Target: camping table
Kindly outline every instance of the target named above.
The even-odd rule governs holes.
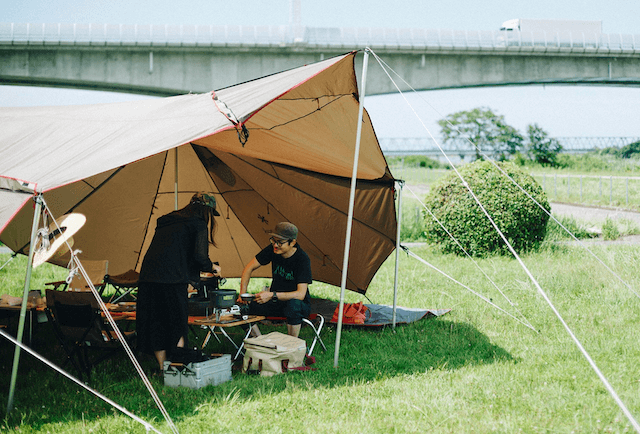
[[[44,315],[44,305],[36,306],[29,302],[26,309],[28,331],[27,329],[27,342],[29,346],[32,346],[33,335],[34,331],[34,326],[39,320],[41,314]],[[19,317],[21,309],[21,305],[11,305],[2,303],[0,306],[0,317],[6,317],[8,318],[17,316]],[[46,320],[42,320],[44,323]]]
[[[256,315],[250,315],[245,319],[237,319],[232,315],[222,315],[219,321],[216,321],[215,316],[207,317],[189,317],[189,325],[196,325],[209,330],[202,345],[202,349],[204,349],[212,335],[220,342],[215,333],[216,327],[227,338],[236,349],[237,351],[233,359],[235,361],[241,353],[244,346],[244,339],[249,337],[251,330],[251,324],[264,320],[267,317]],[[241,326],[249,325],[246,333],[240,345],[236,344],[226,331],[226,328]]]
[[[204,329],[209,329],[201,347],[203,350],[208,343],[212,335],[220,342],[215,332],[217,327],[237,351],[233,359],[236,360],[241,353],[244,346],[244,339],[250,336],[251,327],[249,327],[239,346],[225,330],[227,328],[248,325],[264,320],[266,316],[250,315],[245,319],[237,319],[232,315],[225,315],[221,316],[219,321],[216,321],[215,314],[209,317],[203,316],[188,316],[188,324],[200,327]],[[136,321],[136,314],[135,310],[130,308],[121,310],[118,305],[106,303],[115,320],[123,319],[131,321]],[[132,305],[135,303],[126,303]]]

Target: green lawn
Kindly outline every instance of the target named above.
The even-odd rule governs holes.
[[[633,429],[544,300],[513,259],[489,258],[477,262],[515,305],[509,304],[469,259],[441,255],[427,245],[414,250],[421,257],[510,312],[524,315],[539,332],[534,332],[404,253],[400,255],[399,306],[427,308],[452,308],[451,312],[438,318],[381,330],[345,329],[342,333],[339,368],[333,369],[335,330],[329,326],[323,334],[329,352],[316,351],[318,370],[264,378],[234,373],[234,381],[197,390],[166,388],[157,377],[151,380],[181,433],[292,433],[384,433],[397,432],[482,433],[489,432],[558,433],[629,432]],[[632,246],[593,246],[593,250],[632,287],[634,294],[580,248],[564,244],[549,244],[541,251],[522,258],[636,419],[640,416],[640,345],[639,250]],[[0,431],[25,433],[146,432],[143,428],[31,358],[23,355],[16,397],[16,410],[0,422]],[[125,357],[100,365],[93,374],[92,386],[166,433],[170,431]],[[394,253],[376,276],[367,294],[372,303],[392,303]],[[0,272],[0,292],[17,292],[25,258],[19,258]],[[44,324],[36,333],[36,348],[59,362],[61,356]],[[6,342],[0,342],[1,390],[8,390],[12,349]],[[313,295],[337,299],[340,290],[317,282],[311,286]],[[54,273],[45,265],[34,274],[36,288]],[[358,294],[348,293],[348,302],[362,299]],[[1,393],[0,406],[6,407],[6,392]],[[154,361],[144,359],[143,366],[150,367]],[[2,265],[8,255],[0,255]]]
[[[563,202],[590,206],[611,207],[639,211],[640,207],[640,170],[637,165],[632,165],[627,161],[620,161],[616,166],[604,169],[593,167],[570,169],[555,169],[539,167],[522,167],[523,171],[532,175],[543,188],[550,202]],[[423,190],[431,186],[442,177],[452,172],[452,170],[423,168],[409,165],[401,165],[397,164],[389,167],[396,178],[405,180],[409,186],[421,186]]]

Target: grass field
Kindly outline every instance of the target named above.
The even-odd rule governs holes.
[[[406,432],[467,433],[557,433],[632,432],[633,429],[544,300],[514,259],[488,258],[477,262],[511,301],[510,305],[469,259],[442,255],[431,246],[415,247],[415,253],[511,313],[526,317],[537,331],[529,329],[406,254],[400,254],[399,306],[453,309],[442,317],[382,330],[345,329],[342,333],[339,368],[333,369],[335,329],[328,327],[323,334],[329,352],[316,351],[318,370],[263,378],[234,373],[234,381],[197,390],[166,388],[158,378],[151,379],[180,433],[291,433],[402,433]],[[639,296],[640,252],[634,246],[602,245],[591,249],[632,287],[630,291],[583,250],[569,244],[549,243],[540,251],[522,259],[634,416],[640,418],[640,328],[640,300]],[[0,431],[23,433],[142,433],[146,430],[30,357],[23,354],[14,411],[0,422]],[[90,385],[163,431],[171,432],[125,357],[108,361],[96,368]],[[391,256],[376,276],[367,294],[372,303],[391,304],[395,255]],[[19,257],[0,272],[0,288],[18,295],[26,261]],[[62,355],[54,346],[45,323],[35,334],[35,348],[60,363]],[[7,342],[0,342],[0,390],[7,391],[13,350]],[[60,276],[60,271],[42,266],[34,275],[34,289]],[[339,289],[314,282],[312,294],[337,300]],[[348,301],[359,301],[362,297],[349,292]],[[0,406],[6,407],[6,392],[1,393]],[[145,358],[143,365],[151,368],[153,361]],[[303,329],[303,337],[310,338],[309,331]],[[0,255],[2,265],[9,255]]]
[[[522,167],[523,171],[532,175],[543,188],[550,202],[562,202],[601,207],[612,207],[636,211],[640,211],[640,166],[636,160],[628,160],[616,159],[605,164],[601,156],[597,158],[589,155],[573,156],[575,167],[562,169],[537,166],[528,166]],[[405,180],[408,185],[419,185],[425,187],[431,186],[442,177],[452,172],[451,170],[426,168],[394,161],[390,168],[396,178]]]

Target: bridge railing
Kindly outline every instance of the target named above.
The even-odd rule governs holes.
[[[439,147],[433,139],[429,138],[379,138],[380,145],[384,154],[397,156],[408,155],[415,155],[438,156],[442,154]],[[563,148],[563,152],[570,153],[583,153],[612,147],[620,148],[626,145],[640,140],[640,137],[556,137],[555,139],[559,141]],[[475,149],[467,140],[461,139],[457,139],[446,143],[439,139],[438,142],[444,151],[452,156],[475,155]]]
[[[606,53],[633,54],[640,53],[640,35],[620,34],[599,34],[559,32],[481,31],[461,31],[445,29],[398,28],[329,28],[311,27],[297,28],[289,26],[183,25],[70,24],[58,23],[0,23],[0,44],[5,45],[68,45],[201,46],[276,46],[299,45],[321,48],[332,48],[351,49],[364,47],[415,50],[448,50],[550,52]]]

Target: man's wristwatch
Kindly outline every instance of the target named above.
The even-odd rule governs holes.
[[[275,292],[272,292],[272,299],[270,299],[274,302],[278,301],[277,292],[273,291]]]

